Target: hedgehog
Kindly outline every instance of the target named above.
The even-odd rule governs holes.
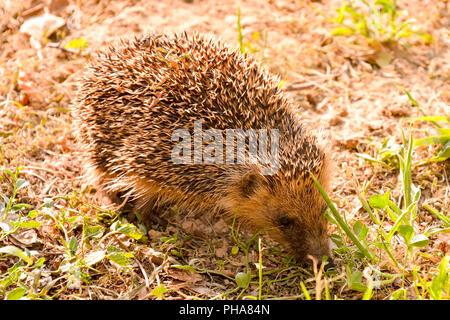
[[[180,212],[196,214],[219,214],[229,220],[234,219],[250,231],[265,230],[269,237],[280,243],[301,262],[330,257],[330,244],[324,212],[327,206],[313,182],[312,174],[327,191],[330,178],[330,163],[328,145],[321,131],[309,130],[295,106],[281,89],[279,76],[273,75],[252,57],[209,36],[185,32],[174,34],[152,34],[123,39],[100,50],[81,77],[74,102],[74,119],[83,160],[90,174],[92,184],[113,203],[132,202],[145,220],[158,215],[159,209],[168,205],[177,207]],[[248,142],[232,162],[224,157],[232,154],[238,143],[238,138],[224,149],[210,148],[213,140],[216,147],[226,140],[219,135],[232,132],[239,131],[236,136],[245,138],[246,142],[252,140],[246,132],[255,133],[252,137],[263,137],[262,132],[276,133],[265,140],[267,148],[274,146],[275,161],[264,162],[255,145]],[[195,144],[196,135],[203,138],[199,149]],[[182,142],[177,132],[190,134]],[[176,152],[187,151],[178,158]]]

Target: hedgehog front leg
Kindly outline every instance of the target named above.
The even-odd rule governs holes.
[[[143,222],[148,230],[152,229],[156,225],[166,225],[167,221],[161,217],[163,212],[168,209],[168,205],[161,202],[157,194],[151,193],[147,193],[142,195],[135,201],[133,211],[138,212],[141,216]]]
[[[115,210],[119,208],[123,207],[125,198],[124,199],[125,190],[115,189],[110,187],[115,178],[109,175],[103,170],[97,167],[92,169],[92,167],[88,169],[88,181],[90,181],[96,190],[95,198],[97,202],[106,207]]]

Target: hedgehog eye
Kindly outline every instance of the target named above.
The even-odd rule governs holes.
[[[279,218],[279,223],[280,225],[285,227],[289,226],[293,224],[293,219],[287,216],[283,216]]]

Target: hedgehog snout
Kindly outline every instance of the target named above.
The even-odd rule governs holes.
[[[314,259],[315,260],[319,268],[321,264],[323,257],[326,256],[327,258],[325,269],[333,267],[333,260],[331,255],[330,244],[330,240],[327,236],[326,240],[320,241],[316,239],[311,243],[307,252],[305,262],[312,265]]]

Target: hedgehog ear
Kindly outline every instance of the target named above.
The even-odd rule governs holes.
[[[252,172],[248,172],[250,173],[245,174],[243,178],[240,180],[239,184],[239,188],[241,193],[243,197],[247,197],[247,198],[251,196],[255,193],[257,189],[265,183],[265,180],[263,176],[258,173]]]

